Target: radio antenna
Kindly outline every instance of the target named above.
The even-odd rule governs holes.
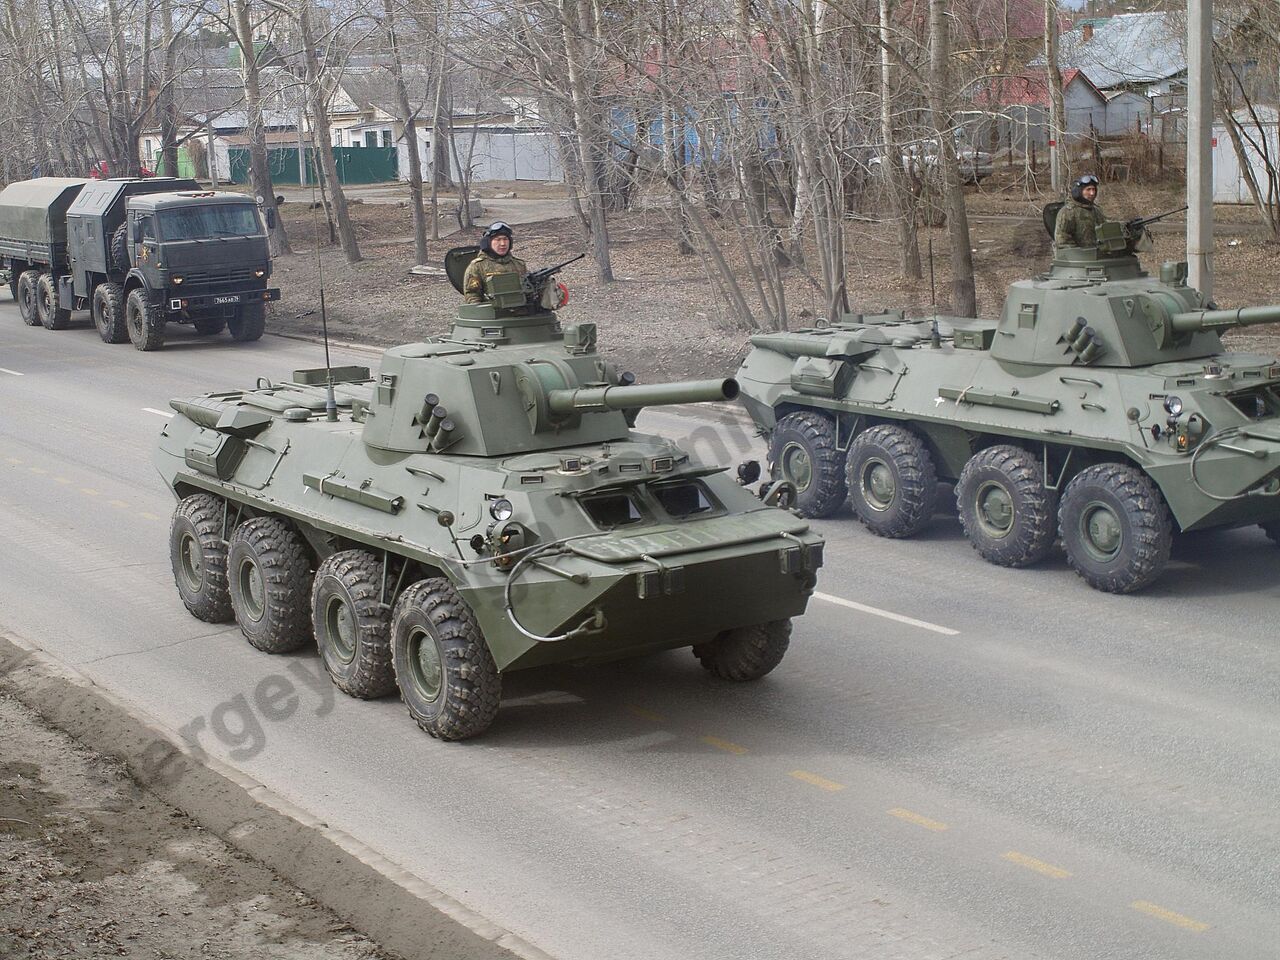
[[[323,265],[320,250],[315,184],[311,182],[310,186],[313,226],[313,244],[316,261],[322,326],[322,334],[325,362],[327,388],[325,409],[327,421],[334,422],[338,419],[329,344]],[[305,156],[300,168],[305,172]],[[316,176],[320,175],[318,156]]]
[[[933,244],[933,239],[930,235],[927,244],[932,312],[931,325],[931,344],[933,348],[940,348],[941,340],[937,312],[938,308],[936,296]]]

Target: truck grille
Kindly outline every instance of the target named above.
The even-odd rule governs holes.
[[[254,277],[254,268],[238,268],[225,270],[186,272],[180,274],[184,279],[182,290],[188,290],[198,286],[202,291],[215,292],[232,292],[256,281],[260,285],[264,284],[264,279]]]

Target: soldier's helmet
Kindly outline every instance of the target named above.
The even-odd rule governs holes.
[[[1092,174],[1086,174],[1079,177],[1072,185],[1070,194],[1073,200],[1080,202],[1084,202],[1083,192],[1086,187],[1091,185],[1096,187],[1100,185],[1100,181],[1098,177]]]
[[[512,228],[506,222],[496,221],[488,226],[482,234],[479,245],[481,250],[487,253],[493,253],[491,242],[495,236],[506,236],[511,242],[509,250],[514,248],[514,241]]]

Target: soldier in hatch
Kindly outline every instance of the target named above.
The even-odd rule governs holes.
[[[1078,178],[1072,186],[1068,202],[1062,207],[1057,216],[1054,233],[1054,244],[1056,248],[1073,247],[1097,247],[1096,226],[1107,219],[1096,202],[1100,181],[1095,175],[1087,174]]]
[[[517,273],[523,277],[528,271],[525,262],[511,255],[513,235],[510,225],[500,221],[488,226],[480,238],[480,252],[467,268],[463,280],[463,290],[466,304],[482,304],[488,301],[485,291],[485,281],[490,276],[506,273]]]

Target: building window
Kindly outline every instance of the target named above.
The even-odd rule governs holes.
[[[392,146],[392,137],[390,129],[385,129],[381,131],[382,141],[382,147],[388,147]]]

